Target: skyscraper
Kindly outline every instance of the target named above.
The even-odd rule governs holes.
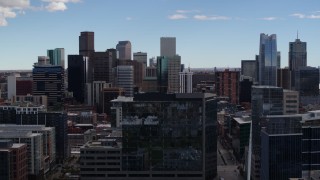
[[[298,70],[299,67],[303,67],[307,66],[307,43],[305,42],[299,41],[301,40],[297,38],[295,41],[296,42],[289,42],[289,68],[291,71],[295,71]]]
[[[161,37],[160,40],[160,56],[164,56],[171,57],[175,55],[176,55],[176,38],[174,37]]]
[[[129,41],[119,41],[116,47],[117,50],[119,54],[119,57],[117,57],[121,60],[129,60],[133,59],[131,57],[131,42]]]
[[[87,32],[81,32],[80,36],[79,37],[79,54],[85,56],[91,56],[94,51],[94,32],[89,32],[85,31]]]
[[[79,55],[83,55],[83,56],[87,57],[87,67],[86,65],[87,71],[87,83],[92,83],[93,79],[94,65],[93,55],[95,51],[94,48],[94,32],[89,32],[85,31],[87,32],[81,32],[80,36],[79,37]]]
[[[259,84],[261,85],[265,85],[276,86],[277,78],[278,57],[277,47],[276,36],[275,34],[269,35],[262,33],[260,35],[260,42],[259,57],[258,61],[259,65]]]
[[[65,65],[65,52],[64,48],[58,48],[51,50],[47,50],[47,56],[48,56],[50,60],[50,63],[51,65],[62,66],[64,69]]]
[[[35,65],[32,72],[33,80],[33,95],[47,95],[48,99],[48,108],[50,109],[54,108],[56,110],[62,108],[63,103],[64,99],[64,70],[61,66],[45,65]]]
[[[84,94],[86,79],[86,57],[85,57],[81,55],[68,55],[68,90],[69,92],[73,92],[73,96],[78,102],[83,103],[84,101]]]
[[[268,115],[283,115],[283,89],[279,87],[271,86],[252,86],[251,104],[252,108],[252,148],[251,171],[251,175],[252,179],[257,180],[255,179],[260,179],[260,163],[261,153],[260,155],[261,149],[261,138],[260,133],[263,126],[262,118]]]
[[[254,81],[256,81],[256,60],[242,60],[241,63],[241,75],[246,76],[253,78]]]

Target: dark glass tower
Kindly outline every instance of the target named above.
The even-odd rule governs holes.
[[[94,32],[81,32],[81,35],[79,37],[79,54],[85,56],[91,56],[94,51],[95,51],[94,48]]]
[[[68,90],[69,92],[73,92],[73,96],[77,102],[83,103],[84,101],[84,95],[86,79],[86,59],[84,56],[80,55],[68,55]]]
[[[288,179],[294,177],[302,177],[302,151],[301,149],[302,141],[301,119],[302,121],[301,115],[284,115],[280,116],[269,116],[264,119],[266,124],[261,133],[261,180],[283,180]]]

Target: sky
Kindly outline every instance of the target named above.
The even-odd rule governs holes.
[[[176,37],[177,54],[181,55],[182,63],[193,68],[232,67],[241,67],[241,60],[253,60],[259,52],[259,41],[260,33],[277,34],[277,47],[281,54],[281,67],[288,67],[288,55],[289,43],[297,39],[297,31],[301,41],[307,42],[308,66],[320,67],[320,0],[314,0],[230,0],[0,0],[0,70],[31,69],[38,56],[46,55],[48,49],[65,48],[67,66],[67,54],[78,54],[78,38],[81,31],[95,31],[95,51],[104,51],[110,48],[115,48],[118,41],[127,40],[131,41],[132,47],[132,52],[148,52],[148,58],[160,55],[160,37]]]

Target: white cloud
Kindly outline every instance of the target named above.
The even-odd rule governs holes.
[[[320,19],[320,15],[311,15],[306,18],[313,19]]]
[[[312,14],[308,15],[300,13],[296,13],[289,15],[295,17],[302,19],[320,19],[320,15],[318,14]],[[319,11],[316,12],[319,13]]]
[[[31,7],[30,0],[0,0],[0,26],[7,26],[8,24],[7,19],[10,18],[16,18],[18,14],[19,15],[24,15],[26,12],[26,10],[47,10],[51,12],[56,11],[63,11],[67,10],[67,4],[70,3],[77,3],[82,1],[80,0],[37,0],[44,2],[45,5],[40,6],[36,7],[32,6]]]
[[[299,13],[295,13],[290,16],[292,16],[303,19],[303,18],[307,17],[303,14]]]
[[[6,19],[9,18],[15,18],[16,16],[16,12],[14,12],[12,8],[4,7],[0,7],[0,26],[7,26],[8,24]]]
[[[275,17],[263,17],[265,18],[260,18],[261,20],[270,21],[277,20],[279,18]]]
[[[131,17],[126,17],[126,20],[129,21],[133,20],[133,18]]]
[[[169,19],[174,20],[187,19],[188,17],[186,15],[182,14],[175,14],[168,16]]]
[[[224,16],[220,16],[214,15],[215,16],[200,15],[195,15],[193,18],[197,20],[205,21],[208,20],[228,20],[232,18]]]
[[[67,10],[67,5],[65,4],[70,3],[77,3],[81,1],[79,0],[41,0],[44,2],[48,2],[49,4],[45,7],[48,11],[52,12],[57,11],[63,11]]]
[[[30,1],[28,0],[0,0],[0,7],[15,8],[26,8],[30,6]]]
[[[183,14],[187,13],[191,13],[200,12],[199,10],[176,10],[176,13]]]
[[[52,3],[48,3],[50,4],[46,6],[46,9],[51,12],[58,11],[63,11],[67,9],[67,5],[66,7],[65,3],[61,2],[50,2]]]

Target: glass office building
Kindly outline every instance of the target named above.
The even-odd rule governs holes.
[[[278,56],[277,47],[276,36],[275,34],[269,35],[262,33],[260,35],[260,45],[258,62],[259,82],[260,85],[265,85],[276,86],[277,74]]]

